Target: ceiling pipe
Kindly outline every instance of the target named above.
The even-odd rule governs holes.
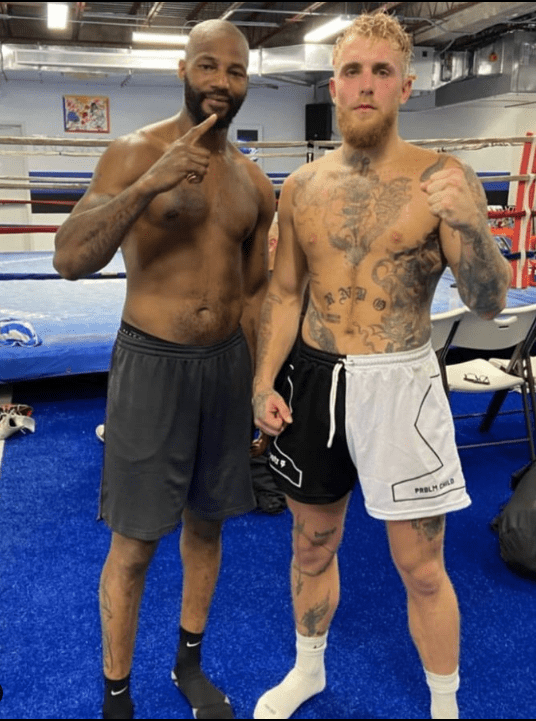
[[[324,2],[316,2],[308,6],[302,11],[288,20],[280,27],[264,36],[253,44],[253,49],[257,48],[272,37],[286,29],[289,23],[293,23],[298,22],[319,8],[328,3]]]

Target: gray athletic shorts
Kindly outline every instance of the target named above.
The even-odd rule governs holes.
[[[289,406],[294,420],[271,444],[269,463],[279,487],[290,497],[302,503],[323,504],[335,502],[350,492],[358,480],[369,516],[385,520],[408,520],[438,515],[467,507],[470,503],[455,442],[454,427],[448,400],[444,391],[436,356],[429,344],[407,352],[383,354],[337,356],[309,347],[300,339],[278,378],[276,387]]]
[[[155,540],[178,526],[185,505],[203,519],[216,520],[248,512],[255,507],[250,471],[251,409],[251,367],[249,351],[241,329],[228,339],[215,345],[193,347],[167,342],[143,333],[123,323],[115,343],[108,385],[104,465],[102,478],[99,516],[117,533],[142,540]]]

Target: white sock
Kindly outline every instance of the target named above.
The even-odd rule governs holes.
[[[296,643],[297,653],[295,666],[280,684],[266,692],[258,701],[253,714],[253,719],[288,719],[301,704],[314,695],[324,690],[326,683],[325,677],[324,654],[327,644],[327,631],[323,636],[307,637],[297,633],[297,639]]]
[[[425,670],[426,679],[431,692],[431,719],[459,719],[456,693],[459,687],[459,673],[458,668],[452,675],[438,675]]]

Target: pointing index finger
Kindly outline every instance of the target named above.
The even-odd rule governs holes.
[[[214,125],[218,118],[217,114],[214,113],[197,125],[190,129],[189,133],[190,133],[192,140],[194,144],[198,141],[200,137],[206,133]]]

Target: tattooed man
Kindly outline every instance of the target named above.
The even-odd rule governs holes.
[[[68,279],[75,279],[104,267],[121,246],[127,272],[126,300],[109,378],[105,453],[100,515],[113,530],[110,550],[101,575],[100,592],[105,683],[104,718],[131,718],[133,709],[128,686],[138,615],[146,571],[160,538],[181,524],[180,551],[184,568],[179,647],[172,678],[195,709],[195,718],[234,718],[228,700],[203,674],[200,665],[201,640],[219,570],[223,519],[251,510],[255,505],[250,474],[249,443],[251,432],[251,352],[267,278],[267,237],[276,204],[270,180],[226,139],[229,126],[246,95],[249,49],[244,35],[227,21],[206,21],[193,28],[179,74],[185,86],[185,105],[176,116],[156,123],[115,141],[100,159],[89,190],[56,235],[55,268]]]
[[[289,718],[303,701],[325,688],[324,653],[328,629],[339,600],[337,553],[350,492],[358,479],[369,515],[386,521],[392,558],[407,591],[410,630],[420,656],[432,694],[431,718],[457,718],[459,618],[456,596],[443,564],[444,514],[470,505],[455,446],[452,420],[435,356],[430,348],[430,308],[435,286],[447,263],[452,267],[464,303],[484,318],[491,318],[503,308],[511,273],[488,230],[485,197],[476,175],[455,159],[410,145],[398,136],[397,112],[411,94],[412,78],[408,73],[412,42],[395,19],[381,14],[360,16],[336,44],[330,88],[343,141],[341,148],[291,174],[283,186],[278,212],[280,233],[274,272],[262,310],[254,394],[256,425],[274,439],[269,460],[293,514],[292,592],[297,635],[297,664],[278,686],[266,692],[256,704],[254,719]],[[307,283],[310,291],[308,309],[297,340],[301,301]]]

